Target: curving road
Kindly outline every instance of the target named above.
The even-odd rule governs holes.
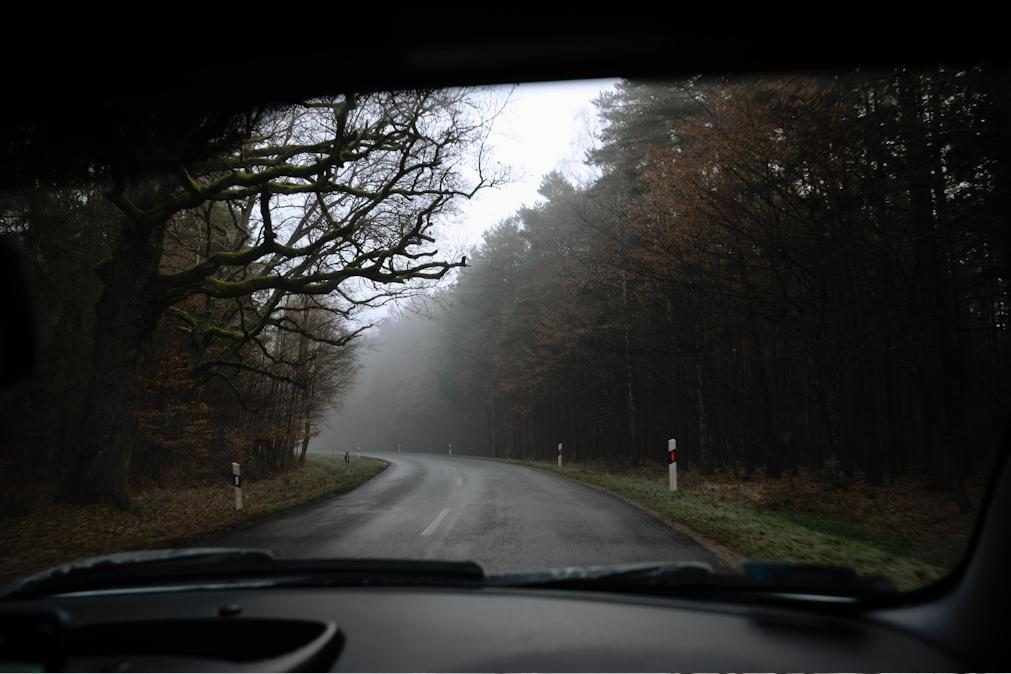
[[[622,500],[546,472],[515,465],[470,458],[415,454],[373,454],[392,464],[386,470],[354,491],[292,513],[203,541],[208,545],[266,548],[283,557],[414,558],[477,561],[486,571],[494,573],[542,569],[551,567],[658,561],[705,561],[720,566],[714,555],[698,544]]]

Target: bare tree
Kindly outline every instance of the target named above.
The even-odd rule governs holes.
[[[168,171],[153,173],[122,165],[113,167],[114,181],[106,196],[122,214],[111,257],[99,269],[105,286],[100,299],[90,376],[69,443],[73,464],[62,487],[63,498],[79,502],[127,503],[132,425],[128,412],[132,376],[147,337],[166,313],[179,322],[198,348],[194,366],[206,374],[252,370],[266,376],[287,376],[242,357],[252,345],[272,362],[277,356],[266,347],[266,335],[284,332],[338,348],[348,344],[355,331],[329,335],[313,323],[294,319],[285,298],[292,295],[333,297],[318,308],[348,319],[357,308],[377,305],[402,292],[436,280],[461,263],[442,258],[435,247],[434,227],[459,199],[466,199],[498,180],[485,172],[484,142],[490,120],[463,89],[340,96],[260,115],[250,121],[248,137],[239,147],[202,160],[168,162]],[[165,257],[166,243],[174,238],[192,243],[193,261],[185,265],[183,256]],[[183,223],[197,221],[205,225],[202,239]]]

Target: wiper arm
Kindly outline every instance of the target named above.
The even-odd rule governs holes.
[[[307,586],[360,584],[475,583],[485,578],[482,568],[474,562],[353,559],[279,559],[266,550],[234,548],[193,548],[125,553],[82,560],[34,575],[0,589],[0,599],[14,599],[74,592],[153,587],[176,582],[189,586],[210,581],[219,582],[261,581],[268,585]]]

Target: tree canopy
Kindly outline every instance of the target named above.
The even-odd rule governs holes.
[[[491,116],[470,90],[444,90],[340,95],[236,116],[161,120],[153,110],[151,128],[130,124],[114,127],[123,138],[88,164],[86,180],[52,180],[36,191],[11,194],[4,204],[4,229],[23,238],[38,281],[39,298],[50,319],[43,334],[51,352],[67,351],[66,360],[48,359],[55,369],[32,384],[32,393],[11,407],[11,418],[27,413],[22,423],[12,423],[11,445],[25,448],[5,456],[15,474],[31,475],[64,465],[62,496],[70,500],[127,503],[131,474],[179,443],[201,453],[217,434],[218,452],[258,455],[264,468],[286,469],[296,443],[304,454],[313,424],[347,387],[353,367],[353,341],[368,325],[361,312],[421,290],[464,262],[441,254],[435,240],[440,219],[454,211],[455,203],[497,183],[501,176],[487,172],[484,144]],[[62,399],[47,412],[28,411],[28,401]],[[61,397],[56,377],[70,383]],[[43,452],[31,442],[43,435]]]

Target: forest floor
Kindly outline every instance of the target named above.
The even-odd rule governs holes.
[[[0,583],[53,566],[86,557],[123,551],[177,547],[186,545],[186,541],[234,526],[260,520],[286,510],[330,496],[347,492],[384,470],[389,465],[382,460],[362,458],[345,465],[342,459],[310,455],[302,468],[284,475],[243,484],[244,510],[235,511],[233,491],[227,484],[179,489],[153,489],[135,495],[128,510],[100,505],[85,506],[51,503],[24,513],[0,517],[0,536],[4,549],[0,565]]]
[[[778,560],[850,566],[862,573],[887,576],[904,591],[921,587],[948,574],[961,559],[970,538],[990,474],[969,481],[968,488],[974,511],[960,515],[952,494],[926,490],[924,478],[906,478],[887,485],[871,486],[859,481],[836,486],[802,472],[794,477],[740,479],[724,473],[703,476],[696,472],[680,471],[678,493],[669,492],[666,466],[625,469],[599,464],[570,464],[560,469],[552,462],[524,461],[518,462],[568,477],[610,492],[645,509],[675,527],[694,535],[726,560],[741,562],[745,559]]]

